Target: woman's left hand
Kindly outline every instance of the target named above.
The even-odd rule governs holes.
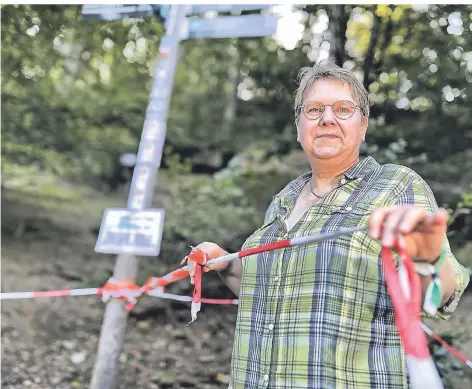
[[[422,207],[413,205],[411,206],[392,206],[379,208],[373,211],[369,219],[369,234],[372,238],[381,240],[383,246],[389,247],[393,246],[395,236],[399,234],[404,235],[407,251],[412,258],[433,261],[439,257],[447,228],[448,212],[442,208],[438,209],[435,213],[431,213]]]

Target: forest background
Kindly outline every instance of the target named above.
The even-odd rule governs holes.
[[[369,91],[372,107],[366,141],[362,146],[362,156],[371,155],[381,163],[397,163],[411,167],[427,181],[435,193],[438,204],[451,210],[449,237],[456,256],[466,267],[472,268],[472,107],[472,6],[460,5],[295,5],[287,20],[295,21],[298,38],[291,41],[269,38],[183,41],[176,73],[163,162],[158,175],[152,206],[166,209],[162,248],[158,258],[141,258],[138,283],[173,269],[188,251],[188,245],[211,239],[229,251],[238,251],[245,238],[260,225],[269,200],[289,181],[310,168],[296,140],[293,111],[298,70],[328,55],[342,66],[354,70]],[[119,165],[120,154],[137,152],[163,28],[158,18],[95,22],[80,19],[80,5],[6,5],[1,7],[2,79],[1,121],[2,203],[2,292],[102,286],[112,272],[115,257],[96,254],[93,249],[104,208],[125,206],[131,171]],[[228,377],[236,308],[207,306],[191,329],[187,327],[189,305],[143,297],[131,315],[121,361],[119,387],[174,388],[222,388]],[[2,302],[2,388],[85,388],[89,383],[104,306],[95,296],[70,298]],[[467,291],[454,317],[447,322],[434,322],[430,325],[464,352],[472,349],[471,321],[472,295]],[[432,342],[431,348],[448,388],[467,388],[472,384],[472,374]],[[203,294],[209,297],[231,297],[216,275],[207,275]],[[171,286],[170,292],[191,294],[190,284],[184,281]]]

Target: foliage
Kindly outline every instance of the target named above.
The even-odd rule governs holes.
[[[135,149],[148,97],[145,90],[150,81],[151,65],[148,61],[156,56],[156,43],[162,35],[162,26],[154,21],[119,21],[104,25],[80,20],[80,6],[9,5],[2,8],[2,163],[6,169],[10,163],[27,164],[37,163],[42,166],[54,169],[57,173],[93,183],[93,179],[110,170],[122,150]],[[132,59],[128,54],[129,50],[135,54]]]
[[[274,38],[183,41],[176,73],[163,162],[164,168],[178,175],[194,172],[217,173],[213,178],[198,177],[182,187],[173,199],[175,219],[167,218],[172,236],[194,242],[222,233],[222,243],[237,245],[259,220],[272,196],[295,175],[296,168],[289,161],[300,148],[296,140],[292,106],[298,69],[329,55],[344,67],[354,70],[369,91],[372,104],[366,143],[361,150],[363,155],[372,155],[381,162],[400,163],[411,167],[424,177],[434,190],[439,203],[454,210],[471,207],[458,205],[472,181],[470,133],[472,84],[472,7],[468,5],[334,5],[299,5],[292,8],[305,28],[301,39],[295,46],[285,47]],[[156,18],[111,21],[83,21],[80,16],[80,5],[7,5],[2,7],[2,167],[5,180],[14,180],[19,166],[28,166],[101,189],[116,188],[129,179],[118,163],[120,153],[137,151],[149,95],[159,42],[163,35],[163,26]],[[461,213],[452,225],[459,243],[471,239],[471,214]]]
[[[272,196],[308,166],[294,134],[293,102],[298,69],[329,55],[345,68],[353,69],[370,93],[371,111],[366,143],[362,144],[361,155],[373,155],[380,163],[399,163],[412,167],[431,185],[439,204],[450,208],[450,237],[458,260],[472,269],[472,153],[470,124],[472,120],[472,5],[345,4],[295,6],[292,10],[305,29],[297,45],[285,46],[272,37],[257,39],[195,40],[182,42],[169,116],[163,165],[159,172],[153,206],[165,208],[164,238],[158,260],[173,269],[191,245],[210,239],[230,251],[238,251],[244,241],[260,224]],[[137,151],[149,97],[159,44],[164,33],[163,25],[155,18],[112,21],[82,21],[79,5],[5,5],[1,7],[2,98],[1,113],[2,139],[1,147],[2,187],[6,206],[2,207],[2,233],[9,243],[22,236],[22,245],[31,240],[53,241],[55,255],[43,255],[61,261],[65,257],[56,246],[70,248],[75,239],[88,248],[80,262],[81,276],[95,236],[91,223],[98,225],[104,208],[125,206],[124,191],[106,197],[96,191],[120,190],[120,184],[129,183],[128,171],[118,165],[120,153]],[[449,363],[435,343],[429,346],[447,385],[458,367]],[[93,262],[89,286],[96,286],[108,277],[109,271]],[[222,298],[220,282],[206,286],[206,292]],[[151,271],[163,275],[165,265]]]

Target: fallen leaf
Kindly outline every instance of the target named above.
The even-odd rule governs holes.
[[[230,380],[230,376],[222,373],[218,373],[216,377],[217,381],[218,381],[225,384],[229,384]]]
[[[148,321],[140,321],[137,323],[137,327],[141,329],[146,329],[150,328],[150,322]]]

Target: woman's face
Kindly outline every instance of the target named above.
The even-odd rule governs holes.
[[[317,159],[325,160],[335,158],[349,158],[353,156],[358,157],[360,146],[367,129],[368,119],[366,116],[363,121],[360,109],[356,109],[353,115],[348,119],[342,120],[335,116],[331,106],[326,106],[324,111],[320,118],[313,120],[307,119],[301,111],[297,127],[298,138],[297,139],[310,160]],[[303,104],[310,102],[318,102],[327,105],[331,105],[339,101],[349,101],[357,105],[352,97],[349,85],[342,81],[330,79],[321,79],[314,82],[312,86],[305,94]]]

